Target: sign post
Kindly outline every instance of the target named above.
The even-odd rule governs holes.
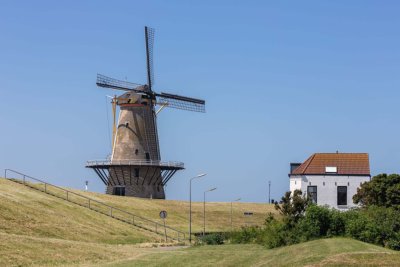
[[[253,223],[253,221],[251,221],[251,217],[252,217],[254,213],[250,211],[245,211],[244,214],[245,218],[245,222],[246,226],[250,226],[249,225],[251,226]]]
[[[163,220],[164,227],[165,241],[166,242],[167,242],[167,238],[166,227],[165,220],[167,216],[167,212],[165,210],[161,210],[163,211],[160,211],[160,218],[164,219]]]

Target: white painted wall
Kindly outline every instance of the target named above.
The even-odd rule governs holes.
[[[350,176],[328,175],[290,175],[290,190],[293,194],[294,190],[299,189],[305,194],[307,193],[307,186],[317,186],[317,205],[327,205],[334,208],[339,209],[347,209],[358,206],[353,203],[352,197],[357,193],[357,189],[362,182],[370,181],[370,176]],[[347,186],[347,206],[337,206],[337,186]]]

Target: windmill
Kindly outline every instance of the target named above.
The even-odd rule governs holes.
[[[108,160],[88,161],[85,167],[93,169],[106,186],[106,194],[164,199],[165,197],[164,187],[177,171],[184,169],[184,164],[180,162],[162,162],[160,153],[156,119],[159,112],[166,107],[198,112],[205,112],[205,101],[198,99],[163,92],[158,93],[153,90],[154,79],[153,62],[154,29],[145,26],[146,61],[147,69],[147,84],[140,84],[114,79],[98,73],[96,84],[100,87],[123,91],[121,95],[112,97],[112,107],[114,120],[111,158]],[[116,121],[117,105],[120,111],[117,125]],[[155,106],[160,106],[157,112]]]

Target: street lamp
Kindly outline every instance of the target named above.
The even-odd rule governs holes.
[[[217,189],[215,186],[214,188],[204,191],[204,195],[203,208],[203,238],[205,235],[205,197],[207,192],[209,192],[213,191]]]
[[[237,198],[239,199],[236,199],[232,201],[231,202],[231,233],[233,230],[233,202],[240,201],[241,199],[242,198]]]
[[[271,187],[271,181],[268,182],[269,186],[269,192],[268,194],[269,202],[267,203],[271,204],[271,199],[270,195]]]
[[[190,208],[189,215],[190,213],[189,218],[189,242],[191,242],[191,230],[192,218],[192,214],[191,209],[192,211],[191,196],[191,192],[192,180],[198,178],[200,178],[206,175],[205,173],[201,174],[200,174],[190,179]]]

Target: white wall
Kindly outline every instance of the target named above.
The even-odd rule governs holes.
[[[370,181],[370,176],[349,176],[327,175],[291,175],[289,181],[290,179],[290,190],[293,194],[294,189],[300,189],[305,195],[307,192],[307,186],[317,186],[317,205],[327,205],[334,208],[341,209],[346,209],[358,206],[353,203],[352,197],[357,193],[357,189],[362,182]],[[347,186],[347,206],[337,206],[337,186]]]

